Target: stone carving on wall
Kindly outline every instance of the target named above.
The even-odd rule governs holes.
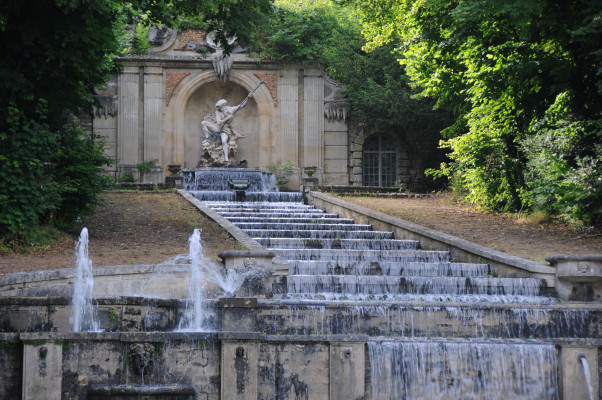
[[[214,70],[221,81],[226,81],[233,63],[232,54],[224,54],[223,48],[221,46],[216,37],[217,33],[216,31],[211,31],[205,38],[208,46],[214,51],[211,55],[212,62]],[[234,45],[231,53],[239,53],[246,50],[246,46]],[[231,45],[235,44],[237,36],[227,37],[228,44]]]
[[[117,100],[115,97],[103,95],[94,95],[100,104],[100,108],[95,105],[93,107],[93,111],[94,117],[99,118],[104,115],[105,120],[109,116],[116,117],[117,113]]]
[[[154,25],[149,28],[148,34],[149,46],[149,53],[158,53],[163,51],[170,47],[174,42],[176,38],[176,31],[167,27],[165,24],[160,27]]]
[[[329,121],[338,120],[346,122],[349,114],[350,109],[350,105],[347,101],[343,100],[338,100],[334,101],[326,101],[324,107],[324,115]]]
[[[325,102],[324,107],[324,116],[329,122],[338,121],[347,122],[350,110],[350,104],[344,97],[345,89],[344,85],[332,80],[326,74],[324,77],[324,98]]]

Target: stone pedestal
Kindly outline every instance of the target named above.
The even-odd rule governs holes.
[[[602,301],[602,255],[593,254],[591,255],[555,255],[545,258],[552,266],[556,268],[556,290],[559,298],[563,300],[584,301]]]

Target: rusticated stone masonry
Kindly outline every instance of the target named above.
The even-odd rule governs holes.
[[[277,108],[277,78],[276,74],[266,73],[265,74],[259,73],[254,74],[258,79],[262,80],[268,89],[273,99],[274,105]]]
[[[169,105],[170,100],[178,84],[186,77],[191,74],[188,72],[168,72],[166,78],[166,89],[167,97],[166,104]]]

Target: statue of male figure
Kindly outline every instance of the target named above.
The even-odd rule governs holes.
[[[229,141],[236,141],[237,138],[247,136],[242,134],[239,134],[231,128],[230,123],[235,113],[246,103],[248,98],[253,96],[250,94],[242,103],[237,106],[227,106],[227,101],[224,99],[218,101],[215,106],[216,110],[214,114],[208,114],[201,123],[204,134],[206,140],[210,139],[211,136],[219,133],[222,145],[225,162],[229,161],[228,152],[229,154]]]

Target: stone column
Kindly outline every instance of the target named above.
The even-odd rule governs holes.
[[[598,348],[591,346],[577,346],[567,345],[561,347],[560,362],[560,367],[561,375],[560,380],[561,394],[560,398],[565,400],[574,399],[599,399],[599,393],[598,356]],[[589,371],[589,386],[586,375]]]
[[[235,340],[224,340],[221,344],[222,351],[221,364],[221,399],[226,400],[256,400],[258,395],[258,377],[257,373],[258,363],[258,342],[245,340],[241,341]]]
[[[303,151],[303,164],[300,168],[313,166],[318,167],[315,177],[321,182],[323,177],[324,147],[324,81],[322,69],[304,69],[303,120],[303,141],[302,145]]]
[[[62,345],[49,342],[40,345],[30,344],[26,342],[23,351],[23,376],[22,399],[27,400],[53,400],[61,398],[62,386]]]
[[[280,116],[281,134],[278,145],[280,156],[276,155],[272,155],[271,161],[283,164],[289,161],[295,165],[298,165],[298,137],[299,131],[298,114],[299,110],[298,103],[298,79],[298,71],[295,66],[289,66],[282,69],[278,83],[278,105]]]
[[[120,166],[128,172],[134,172],[135,166],[139,161],[138,155],[139,141],[139,93],[140,89],[139,76],[139,68],[136,66],[124,66],[124,69],[119,76],[118,81],[118,131],[117,135],[118,139],[118,150],[117,152]]]
[[[365,342],[330,342],[330,400],[359,400],[364,398],[365,386]]]
[[[162,163],[161,138],[163,123],[164,99],[164,90],[163,67],[145,67],[144,72],[144,156],[144,161],[155,161],[158,168],[158,174],[154,171],[144,179],[156,182],[161,180]]]

